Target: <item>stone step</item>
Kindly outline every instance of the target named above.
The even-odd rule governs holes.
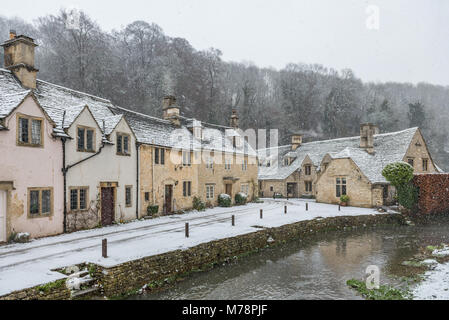
[[[82,290],[72,292],[72,299],[75,299],[87,296],[96,292],[100,290],[100,288],[98,287],[93,287],[91,288],[90,288]]]

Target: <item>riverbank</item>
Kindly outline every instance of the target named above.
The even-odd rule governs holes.
[[[250,205],[251,216],[242,217],[237,220],[241,225],[247,220],[247,226],[241,226],[239,230],[229,228],[230,220],[218,222],[224,230],[223,222],[226,226],[226,230],[237,232],[246,227],[246,233],[218,239],[222,234],[214,234],[215,240],[198,244],[192,244],[192,240],[184,239],[184,248],[115,264],[95,263],[95,271],[94,275],[103,295],[108,297],[123,296],[134,293],[143,287],[151,289],[155,287],[164,286],[179,277],[191,272],[206,269],[216,264],[237,259],[250,253],[300,238],[306,238],[311,235],[330,231],[357,228],[367,228],[380,225],[403,224],[403,217],[398,214],[380,214],[372,209],[344,208],[340,213],[337,206],[331,206],[334,212],[330,212],[329,207],[319,210],[320,204],[310,203],[309,211],[305,211],[305,202],[299,201],[275,201],[275,207],[266,209],[264,219],[260,219],[254,209]],[[13,293],[2,298],[19,299],[23,294]],[[173,232],[176,237],[183,237],[183,227]],[[369,210],[370,215],[356,215],[359,210]],[[280,210],[286,203],[289,209],[287,214]],[[42,298],[51,297],[51,289],[48,293],[41,293]],[[239,208],[232,208],[227,214],[234,212]],[[198,226],[197,233],[205,226]],[[209,226],[214,223],[209,218]],[[334,217],[323,218],[325,215]],[[212,234],[202,232],[207,235]]]

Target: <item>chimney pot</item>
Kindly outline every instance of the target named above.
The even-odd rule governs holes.
[[[172,122],[175,126],[180,126],[180,109],[178,105],[176,103],[176,98],[173,96],[165,96],[163,99],[163,118]]]
[[[292,144],[292,150],[295,151],[299,148],[302,144],[303,135],[299,133],[296,133],[291,136]]]
[[[366,150],[369,154],[373,154],[374,152],[374,135],[379,134],[379,130],[377,126],[371,123],[360,124],[360,148],[362,148]]]
[[[236,109],[232,109],[232,114],[231,118],[230,125],[232,128],[237,129],[239,126],[239,118],[237,112],[237,110]]]
[[[36,89],[36,80],[38,69],[35,68],[35,48],[37,45],[32,38],[24,35],[17,36],[15,30],[10,30],[9,39],[1,45],[4,50],[4,67],[13,73],[21,83],[23,87],[30,89]]]

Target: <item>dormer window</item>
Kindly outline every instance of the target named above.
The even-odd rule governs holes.
[[[130,135],[122,133],[117,133],[117,142],[116,140],[117,155],[126,156],[130,156]]]
[[[311,165],[306,165],[305,168],[305,175],[310,176],[311,174]]]
[[[95,148],[94,147],[94,143],[95,129],[89,127],[79,126],[77,128],[77,151],[80,152],[94,152]]]
[[[39,118],[22,115],[17,115],[17,145],[22,146],[39,147],[43,147],[43,132],[42,128],[43,124],[43,119]]]

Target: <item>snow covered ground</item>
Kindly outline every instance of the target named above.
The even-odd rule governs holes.
[[[373,209],[349,207],[343,207],[338,212],[338,206],[297,199],[285,200],[263,199],[265,203],[259,204],[252,203],[241,207],[207,209],[205,212],[193,212],[182,215],[171,216],[96,229],[35,240],[29,243],[0,246],[0,296],[18,290],[31,287],[64,278],[65,276],[52,270],[85,262],[95,263],[104,266],[113,266],[124,262],[162,253],[192,247],[202,243],[257,231],[261,227],[276,227],[301,221],[338,216],[350,216],[376,214],[382,214]],[[108,239],[108,259],[101,258],[101,243],[104,238]],[[185,238],[185,222],[190,223],[190,238]],[[231,215],[236,216],[236,227],[231,226]],[[264,209],[264,218],[260,219],[259,209]],[[284,214],[284,205],[288,205],[288,214]],[[309,211],[306,211],[306,202],[309,202]]]
[[[449,300],[449,262],[441,264],[437,263],[435,267],[425,273],[423,282],[419,283],[417,287],[416,286],[412,292],[415,300]],[[445,247],[442,249],[438,249],[433,251],[432,255],[436,257],[445,257],[449,255],[449,247]]]

